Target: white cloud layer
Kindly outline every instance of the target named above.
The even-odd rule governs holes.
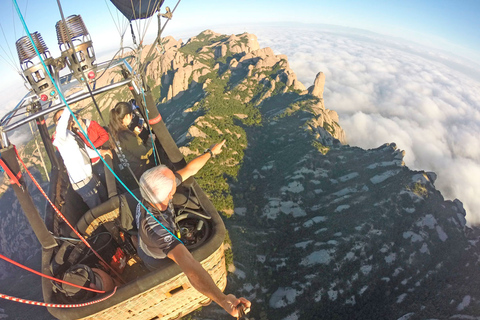
[[[312,84],[318,71],[324,71],[326,78],[324,97],[326,107],[338,112],[341,125],[346,132],[349,144],[366,148],[375,148],[387,142],[395,142],[399,148],[406,151],[405,162],[409,168],[436,172],[438,176],[435,185],[447,199],[459,198],[467,211],[467,219],[470,224],[480,224],[480,176],[480,73],[477,65],[445,53],[367,32],[363,33],[355,30],[299,28],[295,29],[282,27],[278,28],[253,27],[249,32],[257,34],[261,47],[269,46],[278,54],[287,54],[291,68],[296,72],[300,81],[308,87]]]

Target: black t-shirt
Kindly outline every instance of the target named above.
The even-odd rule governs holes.
[[[165,211],[161,211],[149,204],[146,200],[141,201],[153,215],[148,214],[141,204],[137,204],[136,215],[136,220],[139,236],[139,245],[141,248],[147,255],[156,259],[164,259],[172,249],[177,245],[181,243],[177,238],[172,235],[177,235],[177,228],[174,219],[175,213],[172,201],[170,201],[166,210]],[[177,187],[181,184],[182,180],[179,174],[175,173]]]
[[[153,150],[151,146],[145,145],[139,137],[135,134],[129,131],[125,130],[118,133],[118,144],[121,149],[121,153],[125,156],[123,157],[119,154],[120,166],[126,165],[127,161],[138,180],[142,174],[147,170],[153,167],[154,163],[152,157]]]

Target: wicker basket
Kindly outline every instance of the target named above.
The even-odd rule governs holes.
[[[184,273],[180,274],[166,281],[151,289],[122,302],[114,306],[82,319],[109,320],[125,319],[150,320],[161,320],[176,319],[185,315],[201,307],[210,303],[210,299],[205,296],[192,287]],[[205,269],[212,277],[217,286],[223,291],[226,286],[226,272],[224,250],[223,243],[215,252],[201,262],[202,265]]]

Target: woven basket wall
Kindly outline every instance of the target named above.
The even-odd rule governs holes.
[[[209,303],[210,299],[205,296],[192,287],[183,272],[175,277],[153,288],[112,307],[82,319],[109,320],[127,319],[144,320],[163,320],[176,319],[189,313]],[[226,272],[224,250],[223,244],[211,255],[200,263],[212,277],[217,286],[223,291],[226,286]]]

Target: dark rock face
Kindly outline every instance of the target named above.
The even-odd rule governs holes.
[[[37,239],[25,216],[12,188],[8,188],[1,196],[0,201],[0,253],[5,256],[18,262],[30,264],[28,261],[32,256],[40,252],[41,248]],[[45,209],[46,201],[35,186],[29,177],[25,178],[27,187],[30,191],[39,211],[43,214]],[[4,279],[13,273],[19,270],[19,268],[3,260],[0,260],[0,279]],[[33,168],[33,173],[36,179],[41,182],[41,178],[37,171]],[[47,184],[43,183],[42,188],[48,188]]]
[[[287,161],[291,153],[279,150],[264,162],[262,156],[252,156],[235,188],[237,217],[230,227],[238,270],[234,286],[247,296],[253,297],[268,318],[306,319],[396,319],[411,313],[408,319],[443,318],[458,315],[478,315],[478,256],[474,242],[467,236],[463,209],[455,202],[445,201],[425,173],[412,171],[402,165],[394,145],[385,145],[373,150],[364,150],[347,146],[332,147],[326,155],[320,155],[314,150],[297,150],[305,138],[300,135],[296,139],[290,135],[291,148],[303,156],[292,163]],[[270,127],[269,137],[276,130]],[[251,179],[259,181],[252,186]]]

